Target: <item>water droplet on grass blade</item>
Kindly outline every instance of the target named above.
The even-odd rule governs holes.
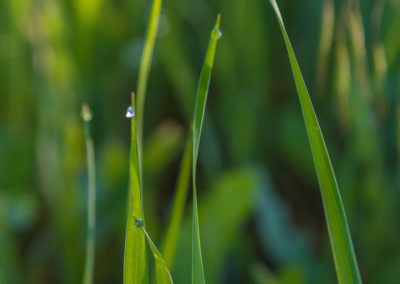
[[[133,106],[130,106],[127,108],[126,115],[125,114],[126,118],[131,118],[135,116],[135,110]]]
[[[138,218],[134,218],[135,226],[138,228],[142,228],[144,226],[144,222],[143,220]]]

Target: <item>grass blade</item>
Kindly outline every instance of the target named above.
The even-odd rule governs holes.
[[[143,283],[147,278],[147,272],[145,238],[140,229],[135,226],[135,219],[138,218],[144,220],[142,205],[142,199],[141,180],[139,172],[138,143],[137,139],[136,120],[134,115],[131,119],[131,145],[129,165],[129,173],[130,177],[129,188],[130,195],[129,210],[127,224],[125,245],[124,266],[124,284],[139,283]],[[132,106],[135,106],[135,101],[134,94],[132,94]]]
[[[181,225],[185,207],[185,203],[187,198],[189,186],[192,155],[192,141],[190,136],[186,143],[184,152],[181,164],[177,183],[173,202],[171,215],[166,235],[162,246],[162,250],[164,258],[168,268],[172,269],[173,264]]]
[[[193,126],[193,158],[192,171],[193,193],[193,217],[192,240],[192,283],[205,283],[204,269],[203,266],[200,240],[199,223],[197,203],[196,184],[196,169],[198,154],[201,133],[207,97],[210,81],[212,68],[214,60],[217,42],[221,35],[219,28],[220,22],[220,15],[218,15],[214,29],[212,30],[204,64],[201,73],[196,96]]]
[[[95,254],[95,240],[96,218],[96,187],[95,164],[95,158],[93,141],[91,136],[90,127],[90,123],[92,116],[89,108],[87,104],[82,104],[82,116],[84,123],[87,158],[88,180],[88,184],[87,225],[87,238],[86,257],[84,274],[83,283],[88,284],[94,283]]]
[[[161,8],[162,4],[162,0],[153,0],[152,8],[149,21],[149,25],[147,31],[146,39],[141,60],[138,80],[137,91],[137,140],[139,151],[139,169],[141,174],[142,168],[142,146],[144,108],[146,91],[147,83],[149,75],[152,58],[156,36],[158,30]]]
[[[340,194],[329,156],[317,118],[303,78],[288,36],[285,29],[281,14],[275,0],[270,0],[276,14],[284,39],[286,45],[301,106],[312,151],[315,166],[321,191],[330,239],[339,283],[361,283],[361,279],[345,214]]]
[[[144,226],[144,224],[142,220],[136,218],[135,223],[136,227],[141,229],[143,233],[147,240],[153,255],[155,263],[155,273],[156,277],[155,279],[155,283],[160,284],[168,284],[173,283],[170,273],[164,260],[161,254],[151,239],[146,230]]]

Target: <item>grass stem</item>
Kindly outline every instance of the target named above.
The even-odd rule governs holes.
[[[84,123],[85,134],[86,148],[87,164],[88,176],[88,189],[87,212],[87,238],[86,257],[83,284],[90,284],[94,283],[95,256],[96,214],[96,185],[95,162],[94,145],[93,140],[91,134],[90,126],[90,122],[92,118],[91,112],[87,104],[82,104],[82,116]]]

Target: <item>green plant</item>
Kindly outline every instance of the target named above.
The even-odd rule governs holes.
[[[192,141],[190,136],[187,140],[184,151],[179,173],[176,186],[172,208],[171,215],[168,227],[164,240],[162,247],[162,253],[164,257],[166,263],[169,269],[172,269],[175,255],[178,238],[184,212],[185,204],[188,193],[190,178],[191,171],[192,153]]]
[[[158,283],[168,283],[172,282],[167,265],[145,229],[144,216],[142,202],[143,183],[142,178],[142,140],[145,93],[152,55],[162,2],[155,0],[153,4],[148,31],[140,68],[138,87],[138,106],[136,107],[134,94],[132,94],[132,105],[127,117],[132,118],[131,127],[130,179],[130,197],[125,249],[124,283],[140,283],[147,280],[147,270],[144,235],[149,244],[155,260],[156,270],[156,278]],[[219,14],[214,29],[212,30],[209,44],[200,78],[197,92],[193,125],[193,157],[192,161],[193,195],[193,283],[205,283],[201,252],[196,190],[195,183],[197,158],[205,107],[217,42],[221,35],[219,30],[220,20]],[[183,203],[186,195],[185,174],[188,170],[188,162],[181,167],[183,172],[178,183],[179,194],[174,206],[171,222],[166,241],[166,245],[168,256],[168,266],[171,267],[181,220],[183,212]],[[185,151],[184,162],[189,158],[189,151]]]
[[[201,249],[200,236],[199,221],[197,200],[196,183],[196,170],[199,146],[204,117],[206,103],[214,60],[217,42],[221,35],[219,28],[220,24],[220,14],[219,14],[214,28],[211,33],[209,44],[204,63],[200,76],[196,97],[193,126],[193,156],[192,171],[193,193],[193,212],[192,245],[192,283],[205,283],[205,279]]]
[[[337,183],[326,146],[323,137],[314,109],[292,47],[284,25],[280,11],[275,0],[270,0],[276,14],[283,36],[287,49],[300,102],[307,131],[322,196],[331,244],[339,282],[342,283],[361,283],[361,279],[354,251],[350,234],[344,209]]]
[[[162,0],[154,0],[152,6],[148,29],[141,62],[137,89],[138,93],[137,120],[137,127],[135,117],[131,121],[131,139],[130,160],[129,164],[130,180],[129,186],[130,198],[128,214],[126,237],[124,263],[124,283],[141,283],[147,279],[146,251],[144,234],[135,226],[136,217],[144,221],[144,217],[142,205],[142,142],[143,124],[144,106],[147,83],[148,79],[156,35],[158,29],[160,13],[162,4]],[[135,107],[135,98],[132,94],[132,106]]]
[[[132,92],[132,109],[128,110],[127,116],[131,118],[132,124],[131,142],[133,146],[130,157],[133,164],[130,170],[131,185],[129,209],[126,240],[125,253],[124,283],[139,283],[148,282],[146,255],[146,249],[145,238],[150,246],[155,262],[155,275],[157,283],[173,283],[168,269],[161,255],[145,229],[143,209],[141,202],[140,194],[142,187],[142,182],[140,177],[139,168],[138,145],[137,137],[136,120],[134,111],[135,101],[135,96]]]

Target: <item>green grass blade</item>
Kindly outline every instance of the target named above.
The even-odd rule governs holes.
[[[137,141],[136,120],[134,115],[131,119],[131,145],[129,165],[129,172],[130,178],[129,187],[130,197],[128,218],[127,222],[125,246],[124,265],[124,284],[138,283],[142,283],[146,281],[147,275],[145,238],[140,229],[135,226],[135,217],[144,220],[142,205],[142,200],[141,181],[139,171],[138,144]],[[132,94],[132,104],[134,107],[135,103],[134,94]]]
[[[139,168],[141,174],[142,168],[142,147],[143,126],[144,110],[146,90],[151,64],[155,41],[158,29],[161,9],[162,4],[162,0],[153,0],[152,8],[150,16],[149,23],[147,31],[146,39],[141,60],[138,80],[137,91],[137,137],[139,152]]]
[[[193,126],[193,159],[192,170],[193,192],[193,217],[192,240],[192,283],[205,283],[205,279],[202,258],[200,239],[199,224],[196,188],[196,169],[198,154],[201,133],[207,97],[210,81],[212,68],[214,60],[217,42],[221,35],[219,28],[220,22],[220,15],[218,15],[214,29],[212,30],[204,64],[201,73],[196,96]]]
[[[168,284],[173,283],[170,273],[166,264],[161,254],[153,242],[145,229],[143,221],[139,219],[135,219],[135,226],[139,229],[141,229],[143,233],[147,240],[153,255],[155,263],[155,283],[160,284]]]
[[[321,192],[333,254],[337,272],[339,283],[361,283],[361,279],[346,218],[344,209],[338,187],[329,156],[317,118],[298,64],[284,25],[280,12],[275,0],[270,0],[277,16],[287,49],[300,102],[310,143]]]
[[[178,178],[173,202],[171,215],[167,231],[162,247],[162,252],[163,256],[168,268],[172,269],[181,225],[185,207],[185,203],[187,198],[189,186],[191,169],[192,151],[192,141],[190,136],[187,140],[181,164]]]
[[[96,218],[96,188],[95,165],[95,158],[93,141],[91,136],[90,127],[90,123],[92,116],[89,108],[87,104],[82,104],[82,117],[84,122],[87,159],[88,179],[88,183],[87,224],[87,238],[86,257],[84,273],[83,284],[89,284],[94,283],[95,253],[95,240]]]
[[[127,226],[125,247],[124,266],[124,283],[141,283],[147,279],[146,275],[147,271],[145,240],[144,236],[134,224],[134,219],[137,218],[144,220],[142,201],[142,189],[141,185],[142,173],[142,143],[144,108],[145,97],[147,84],[155,41],[159,23],[160,11],[161,13],[162,0],[154,0],[152,6],[147,33],[140,66],[137,90],[138,95],[136,112],[137,118],[133,116],[131,128],[131,140],[130,161],[129,165],[130,169],[130,184],[129,188],[131,199],[128,217]],[[135,106],[135,99],[132,95],[132,105]]]

